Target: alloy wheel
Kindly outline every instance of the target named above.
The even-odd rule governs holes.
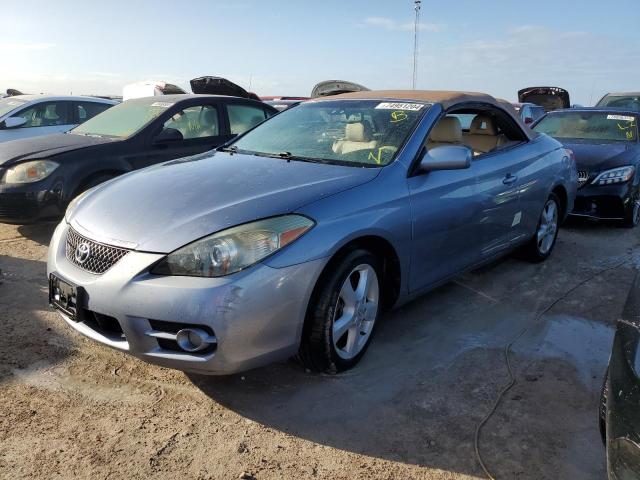
[[[372,331],[377,316],[379,303],[379,281],[375,270],[371,265],[362,264],[355,267],[346,278],[341,288],[335,309],[332,324],[332,336],[333,344],[337,354],[345,361],[355,357],[363,350]]]
[[[558,226],[558,207],[556,201],[553,199],[549,199],[543,209],[537,233],[537,244],[539,252],[544,255],[548,253],[554,244]]]

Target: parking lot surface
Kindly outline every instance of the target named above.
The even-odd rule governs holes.
[[[598,395],[609,354],[614,324],[620,314],[639,259],[633,252],[640,239],[639,232],[590,222],[572,222],[560,232],[559,243],[549,261],[534,266],[513,257],[468,274],[383,317],[367,355],[357,368],[335,377],[311,374],[292,361],[228,377],[203,377],[154,367],[85,339],[68,328],[47,306],[46,251],[53,226],[14,227],[0,224],[0,336],[0,477],[21,478],[242,478],[270,479],[329,478],[432,479],[483,478],[472,444],[476,425],[489,411],[498,392],[509,381],[503,347],[529,327],[515,343],[511,358],[517,380],[482,431],[480,448],[487,465],[497,478],[540,479],[574,478],[604,479],[605,459],[597,422]],[[537,314],[559,300],[545,316]]]

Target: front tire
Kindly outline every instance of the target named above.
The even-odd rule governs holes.
[[[299,352],[299,357],[304,365],[312,371],[332,374],[351,368],[361,359],[369,345],[380,308],[381,265],[377,257],[365,250],[357,249],[348,253],[334,264],[319,280],[309,305]]]
[[[544,261],[551,255],[556,242],[558,232],[559,220],[561,211],[560,206],[561,205],[557,195],[551,193],[544,205],[537,225],[536,232],[524,249],[524,254],[527,259],[532,262],[537,263]]]
[[[640,222],[640,200],[637,193],[633,198],[629,206],[625,212],[625,217],[623,221],[623,225],[628,228],[633,228],[637,226]]]

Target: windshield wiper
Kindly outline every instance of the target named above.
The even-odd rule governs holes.
[[[228,152],[232,154],[238,152],[238,150],[237,146],[232,146],[234,145],[227,147],[224,146],[219,148],[218,151]]]

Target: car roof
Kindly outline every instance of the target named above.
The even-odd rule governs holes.
[[[63,100],[80,101],[87,101],[99,103],[117,104],[118,102],[113,100],[96,97],[88,96],[77,96],[65,95],[61,96],[38,94],[33,94],[31,95],[21,95],[6,97],[7,98],[17,99],[29,102],[34,101],[59,101]]]
[[[190,99],[201,98],[221,98],[223,99],[228,98],[244,100],[249,100],[254,102],[261,103],[259,101],[242,97],[227,96],[223,95],[201,94],[170,94],[166,95],[160,95],[144,97],[134,98],[127,100],[127,102],[140,100],[147,99],[154,99],[157,101],[171,101],[176,102]]]
[[[459,103],[470,102],[481,102],[498,104],[498,101],[493,97],[487,94],[476,92],[452,91],[408,90],[372,90],[366,91],[346,93],[333,96],[323,97],[315,100],[346,99],[386,99],[409,100],[419,101],[431,103],[440,103],[446,108]]]
[[[640,96],[640,92],[609,92],[611,93],[608,93],[604,96]]]
[[[576,108],[560,109],[549,112],[547,114],[565,113],[578,112],[588,112],[605,113],[622,114],[626,114],[634,116],[638,116],[640,112],[628,109],[623,108],[609,107],[578,107]]]

